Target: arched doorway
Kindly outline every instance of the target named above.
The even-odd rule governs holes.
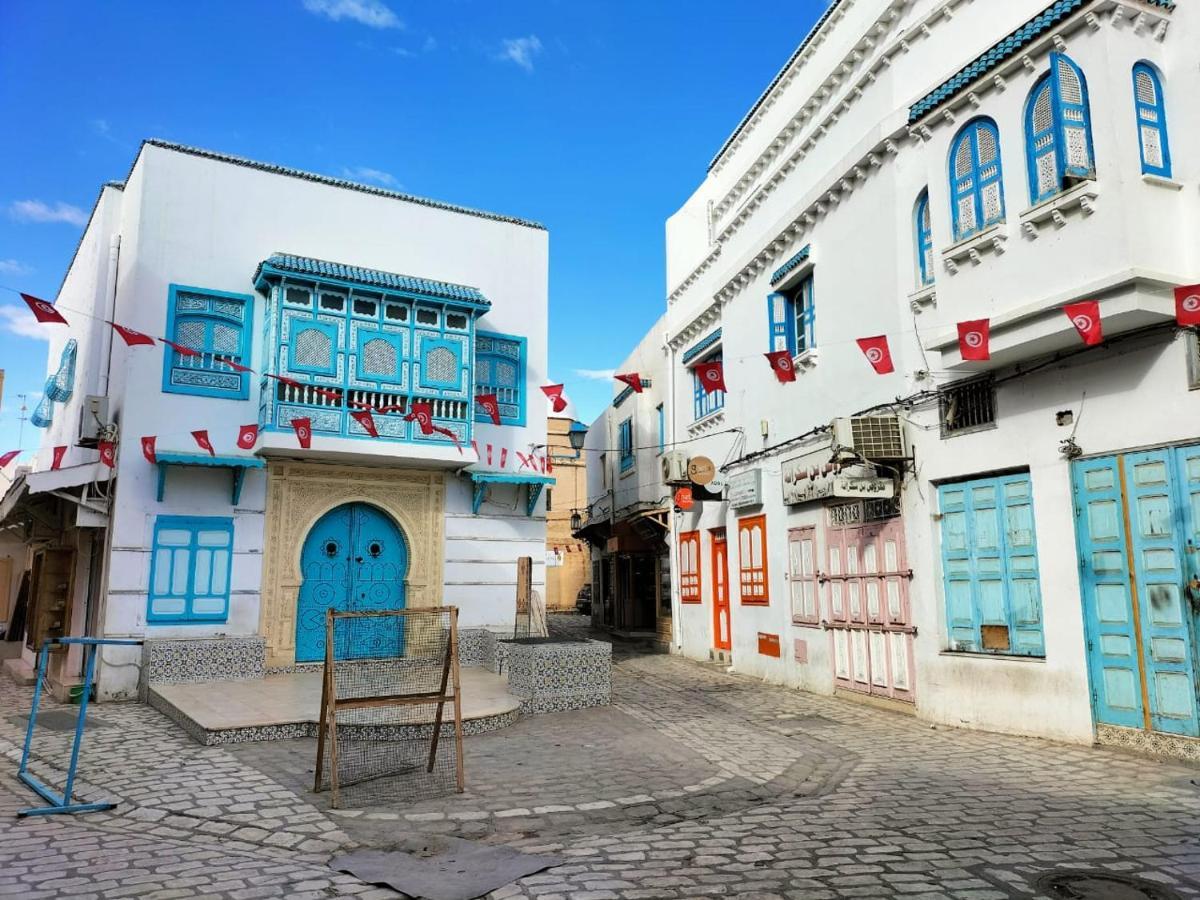
[[[341,611],[402,609],[405,605],[405,579],[408,567],[408,549],[403,534],[392,519],[376,507],[363,503],[348,503],[328,511],[313,525],[304,543],[301,556],[302,583],[299,594],[296,623],[296,662],[307,662],[324,660],[326,631],[326,611],[330,608]],[[400,655],[403,649],[403,624],[369,620],[346,633],[354,638],[336,649],[337,658],[356,658]]]

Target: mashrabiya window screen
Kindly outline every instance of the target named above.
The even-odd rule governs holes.
[[[174,342],[197,353],[191,355],[168,349],[164,354],[164,391],[243,399],[248,396],[248,374],[235,371],[226,360],[247,366],[249,353],[249,321],[252,308],[250,297],[172,285],[169,294],[168,332]]]
[[[1139,62],[1133,70],[1134,95],[1143,173],[1156,175],[1166,178],[1171,177],[1172,169],[1167,130],[1164,98],[1161,80],[1156,69],[1146,62]]]
[[[1030,475],[1026,473],[940,485],[941,535],[948,638],[951,650],[1044,657],[1041,596]]]
[[[1050,70],[1040,78],[1031,91],[1026,104],[1025,136],[1031,201],[1036,203],[1053,196],[1069,186],[1068,179],[1086,179],[1094,177],[1095,168],[1093,156],[1090,114],[1086,84],[1081,71],[1067,56],[1053,52],[1050,56]]]
[[[968,123],[959,133],[952,144],[950,153],[952,210],[956,240],[964,239],[1003,219],[1005,215],[998,127],[992,119],[982,118]]]
[[[233,546],[233,520],[229,518],[159,516],[155,524],[152,550],[147,620],[150,624],[188,622],[225,622],[228,615]]]
[[[480,332],[476,334],[475,351],[475,395],[493,393],[497,395],[502,425],[525,425],[526,338],[521,337]],[[491,418],[476,405],[476,421],[491,424]]]

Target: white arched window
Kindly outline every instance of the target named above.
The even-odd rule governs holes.
[[[1036,203],[1060,192],[1071,185],[1074,180],[1094,178],[1095,173],[1088,96],[1086,82],[1080,69],[1065,55],[1056,52],[1050,54],[1050,71],[1043,75],[1034,86],[1027,101],[1025,127],[1031,200]]]
[[[1164,99],[1161,80],[1156,69],[1146,62],[1140,62],[1133,67],[1134,96],[1142,167],[1143,173],[1157,175],[1167,178],[1171,177],[1171,161],[1167,130]]]
[[[950,181],[955,239],[963,239],[1004,218],[1004,205],[998,128],[992,119],[980,118],[966,124],[951,144],[950,161]]]

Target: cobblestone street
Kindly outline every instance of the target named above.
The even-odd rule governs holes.
[[[398,897],[326,867],[332,855],[354,847],[388,847],[405,834],[446,834],[566,857],[567,863],[497,891],[491,896],[603,900],[607,898],[776,897],[1004,898],[1041,896],[1032,883],[1055,868],[1099,869],[1141,876],[1187,897],[1200,897],[1200,777],[1194,768],[1100,749],[932,727],[915,719],[846,701],[797,693],[671,657],[618,650],[612,707],[524,719],[507,730],[466,738],[468,791],[404,806],[386,804],[334,811],[310,790],[315,743],[312,739],[200,748],[157,712],[136,704],[95,706],[82,768],[82,797],[119,799],[117,809],[82,816],[14,819],[34,796],[14,778],[30,691],[0,682],[0,895],[19,897]],[[68,736],[42,731],[53,760]],[[579,629],[581,620],[559,617],[557,628]]]

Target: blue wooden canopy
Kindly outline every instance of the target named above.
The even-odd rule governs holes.
[[[265,467],[265,462],[261,458],[244,456],[214,456],[204,453],[158,452],[155,456],[159,474],[158,480],[157,499],[160,503],[164,498],[168,470],[172,467],[202,467],[230,469],[232,476],[232,505],[236,506],[240,500],[246,469],[259,469]]]
[[[555,478],[551,476],[530,474],[528,475],[491,472],[467,472],[474,485],[472,508],[473,514],[477,514],[482,503],[487,484],[511,484],[528,486],[527,509],[527,516],[531,516],[542,491],[546,485],[555,483]]]

